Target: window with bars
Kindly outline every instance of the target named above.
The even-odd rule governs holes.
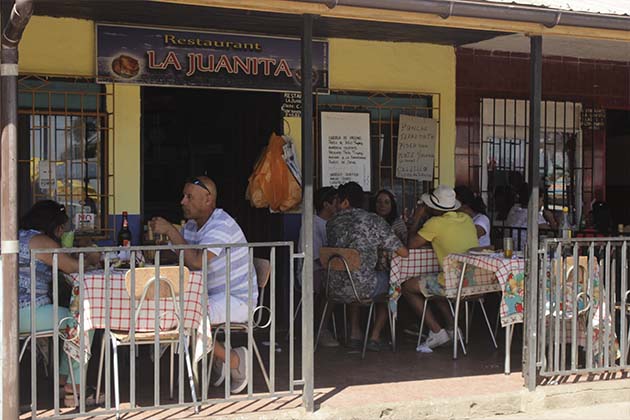
[[[529,147],[528,131],[529,125],[529,101],[525,100],[485,98],[481,100],[481,135],[480,144],[471,142],[471,147],[480,147],[479,161],[477,165],[471,165],[471,171],[478,174],[481,194],[487,204],[491,219],[500,224],[505,218],[515,199],[515,194],[522,182],[527,182],[529,169],[528,161]],[[541,188],[545,191],[544,199],[548,208],[559,212],[564,207],[570,207],[574,223],[580,220],[582,211],[583,180],[582,165],[583,157],[582,134],[580,123],[581,104],[567,101],[543,101],[541,112],[541,126],[539,152]]]
[[[321,145],[319,115],[320,111],[351,112],[370,112],[370,121],[372,185],[372,194],[381,189],[389,189],[396,197],[400,211],[405,208],[412,209],[421,194],[436,185],[439,178],[439,164],[440,150],[438,133],[436,144],[433,178],[433,182],[422,182],[396,177],[396,156],[398,141],[398,124],[400,115],[409,115],[436,119],[439,131],[440,107],[440,96],[436,94],[401,94],[334,91],[329,95],[316,95],[315,133],[316,172],[316,185],[321,186]]]
[[[22,215],[38,200],[51,199],[63,204],[70,219],[69,228],[96,236],[103,236],[111,232],[108,217],[108,206],[112,195],[108,159],[108,141],[112,136],[110,124],[112,112],[106,110],[106,100],[108,95],[102,86],[88,80],[52,79],[27,75],[19,80],[18,89],[19,127],[18,167],[19,175],[19,211]]]

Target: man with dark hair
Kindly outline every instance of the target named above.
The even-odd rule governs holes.
[[[327,242],[326,233],[326,224],[328,220],[334,216],[337,211],[338,203],[338,197],[336,188],[328,186],[318,189],[315,194],[315,207],[316,213],[313,219],[313,289],[315,294],[321,294],[322,290],[322,286],[325,276],[325,272],[320,260],[320,248],[326,246]],[[335,347],[340,346],[338,342],[326,327],[321,332],[318,343],[325,347]],[[302,284],[302,270],[303,264],[301,258],[296,266],[296,270],[298,281]],[[301,231],[298,243],[298,252],[303,252],[302,238],[303,236]],[[324,315],[326,325],[328,324],[328,320],[332,307],[330,307]],[[323,310],[323,304],[321,310]]]
[[[389,288],[389,273],[376,270],[379,249],[384,251],[395,252],[404,257],[408,256],[408,250],[399,240],[388,223],[381,217],[362,209],[364,194],[361,186],[354,182],[350,182],[339,187],[339,211],[326,225],[328,246],[333,247],[357,249],[361,258],[360,270],[351,273],[360,299],[371,299],[387,293]],[[331,296],[338,300],[353,303],[357,301],[351,284],[345,272],[331,272],[328,279],[329,283],[328,290]],[[386,304],[378,304],[376,310],[376,319],[367,348],[372,351],[380,351],[380,333],[385,324],[388,309]],[[350,345],[357,348],[361,346],[361,328],[359,324],[359,305],[350,305],[350,319],[351,323],[350,340]]]

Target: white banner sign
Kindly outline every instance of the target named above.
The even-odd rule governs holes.
[[[371,191],[371,165],[370,142],[370,113],[344,112],[321,112],[322,172],[322,186],[335,186],[352,181],[357,182],[366,191]]]
[[[426,118],[404,115],[400,115],[399,122],[398,143],[396,173],[396,177],[421,181],[433,181],[433,176],[435,153],[435,146],[437,138],[437,121],[430,118]]]

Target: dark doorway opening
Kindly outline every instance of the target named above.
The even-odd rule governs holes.
[[[630,111],[626,110],[607,110],[606,115],[606,200],[609,205],[614,226],[618,224],[630,224],[630,166],[628,163],[628,156],[630,152]]]
[[[250,242],[276,240],[281,232],[272,229],[272,218],[267,209],[253,209],[245,198],[248,180],[256,160],[267,143],[272,132],[281,133],[283,127],[281,110],[282,94],[256,92],[144,87],[142,93],[143,215],[147,218],[160,215],[175,223],[179,222],[182,216],[179,204],[184,180],[189,177],[206,174],[216,182],[218,190],[218,206],[226,210],[239,224]]]

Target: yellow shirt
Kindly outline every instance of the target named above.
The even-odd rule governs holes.
[[[467,251],[471,248],[479,246],[477,232],[471,217],[464,213],[452,211],[429,219],[418,232],[419,236],[430,242],[439,262],[442,267],[443,260],[446,255],[453,253],[462,253]]]

